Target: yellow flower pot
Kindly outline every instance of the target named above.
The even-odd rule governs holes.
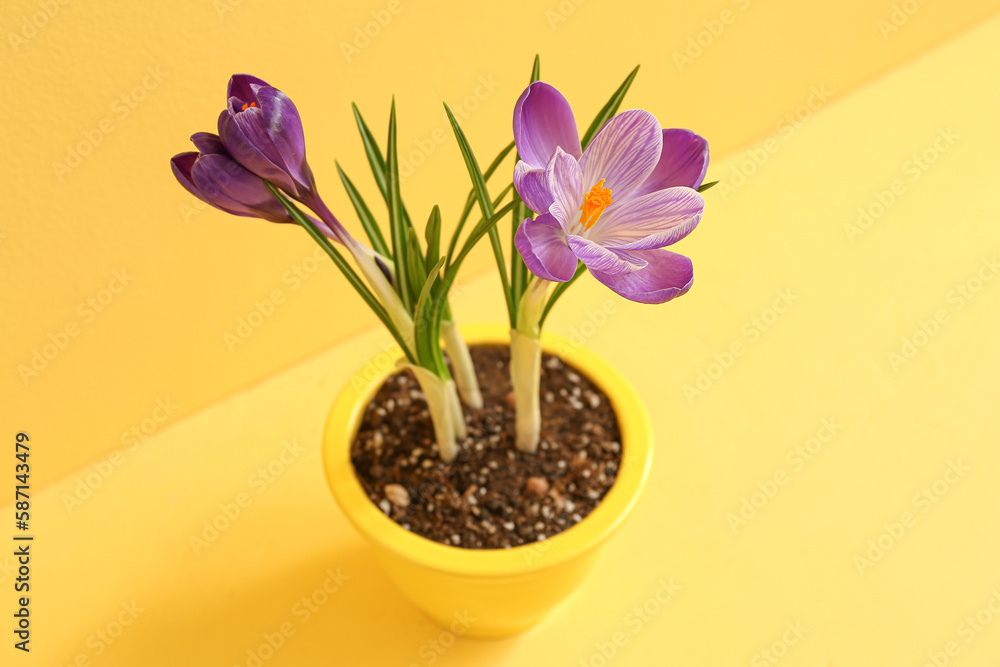
[[[577,587],[594,564],[601,545],[619,528],[634,506],[647,479],[652,460],[652,432],[648,414],[635,390],[613,366],[596,354],[561,337],[544,333],[541,339],[543,350],[556,355],[585,375],[608,396],[620,425],[623,459],[616,481],[596,509],[578,524],[542,542],[506,549],[468,549],[440,544],[405,530],[389,518],[368,498],[356,476],[350,458],[350,448],[367,405],[393,368],[371,377],[360,392],[356,382],[344,388],[333,407],[325,431],[323,456],[327,481],[338,504],[356,529],[370,542],[379,561],[404,595],[442,626],[465,636],[495,638],[521,633],[538,622]],[[503,327],[475,326],[461,329],[469,345],[509,343],[509,332]]]

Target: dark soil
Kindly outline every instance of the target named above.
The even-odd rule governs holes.
[[[469,433],[451,464],[440,460],[423,394],[410,370],[390,375],[368,406],[351,451],[355,471],[370,499],[403,528],[440,543],[469,548],[505,548],[542,541],[578,523],[598,505],[615,480],[621,460],[620,435],[616,417],[606,396],[581,374],[553,355],[543,354],[541,386],[541,442],[535,455],[519,452],[514,445],[514,411],[508,367],[509,347],[492,345],[471,348],[484,400],[483,410],[464,409]]]

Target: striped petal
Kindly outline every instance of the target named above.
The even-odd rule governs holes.
[[[688,257],[661,249],[640,251],[633,253],[646,261],[646,266],[639,270],[624,274],[615,275],[595,270],[591,271],[596,279],[623,297],[635,302],[651,304],[663,303],[686,293],[693,284],[693,265]]]
[[[686,187],[676,187],[657,191],[628,201],[618,206],[612,205],[591,230],[588,238],[602,245],[627,250],[640,250],[663,247],[676,242],[691,232],[697,225],[703,213],[705,204],[703,196],[694,190]]]
[[[534,168],[546,168],[559,147],[577,159],[581,157],[581,146],[575,118],[567,100],[555,87],[543,82],[534,82],[526,88],[516,103],[513,118],[513,130],[515,141],[520,158]]]
[[[611,189],[615,202],[624,202],[649,177],[660,158],[662,145],[662,132],[658,122],[651,113],[641,110],[629,110],[616,115],[598,132],[580,160],[580,166],[583,172],[583,184],[588,190],[604,178],[606,187]]]
[[[556,219],[547,212],[534,220],[528,218],[522,222],[515,235],[515,245],[529,270],[536,275],[544,279],[557,282],[565,282],[573,278],[577,265],[577,257],[567,244],[566,236]]]

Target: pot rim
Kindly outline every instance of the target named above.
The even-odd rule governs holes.
[[[622,462],[616,480],[598,506],[579,523],[543,541],[505,549],[470,549],[439,543],[406,530],[387,516],[369,499],[356,475],[350,459],[350,448],[359,427],[363,411],[387,377],[398,370],[394,364],[365,380],[363,389],[355,389],[356,382],[344,386],[334,403],[325,426],[322,455],[327,482],[342,511],[362,535],[400,558],[436,571],[479,577],[498,577],[543,571],[579,557],[599,546],[615,532],[633,508],[649,476],[653,451],[652,429],[649,416],[636,390],[615,367],[598,354],[561,336],[544,332],[540,338],[543,351],[556,355],[599,387],[609,399],[618,421],[621,434]],[[509,329],[500,325],[473,325],[459,327],[468,345],[509,343]]]

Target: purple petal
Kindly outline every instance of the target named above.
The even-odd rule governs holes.
[[[574,254],[593,271],[600,271],[608,274],[615,275],[632,272],[642,269],[646,263],[637,253],[633,254],[628,251],[603,246],[583,237],[571,234],[566,236],[566,240]]]
[[[513,181],[518,194],[531,210],[538,214],[547,213],[553,201],[552,195],[547,185],[546,170],[533,168],[524,161],[518,161],[515,167]]]
[[[567,239],[558,221],[550,214],[546,213],[534,220],[526,219],[519,227],[515,235],[515,245],[530,271],[541,278],[557,282],[565,282],[573,278],[577,265],[577,258],[567,244]]]
[[[513,120],[513,130],[519,157],[535,168],[545,168],[555,154],[558,147],[579,160],[581,153],[581,145],[575,119],[569,103],[557,89],[545,82],[535,82],[528,86],[516,103]]]
[[[229,157],[223,155],[211,154],[200,156],[193,166],[191,173],[193,182],[196,188],[203,193],[203,199],[209,203],[233,214],[252,217],[259,217],[274,222],[291,222],[291,218],[267,187],[263,180],[250,172]]]
[[[675,187],[662,190],[629,200],[619,206],[611,206],[592,229],[589,238],[602,245],[627,250],[640,250],[663,247],[676,242],[691,232],[697,225],[703,213],[705,203],[702,195],[687,187]]]
[[[647,179],[659,160],[662,146],[662,132],[658,122],[651,113],[641,110],[630,110],[618,114],[606,123],[589,145],[580,160],[584,187],[589,190],[601,180],[605,180],[604,186],[611,189],[614,201],[622,203]]]
[[[709,161],[709,148],[706,140],[693,132],[683,129],[665,129],[662,134],[663,144],[660,159],[653,171],[633,196],[638,196],[670,187],[684,186],[696,189],[703,183]]]
[[[220,115],[218,124],[220,138],[227,152],[244,167],[262,178],[270,181],[293,196],[298,194],[295,182],[285,171],[250,142],[228,111],[223,111]],[[276,152],[271,144],[271,153]]]
[[[689,290],[693,282],[693,268],[691,260],[685,256],[661,249],[634,252],[648,263],[644,269],[625,274],[612,275],[598,271],[592,271],[595,278],[620,295],[632,301],[657,305],[682,295]]]
[[[291,176],[305,190],[313,188],[313,176],[306,161],[304,133],[300,116],[294,104],[289,97],[279,90],[272,87],[262,87],[256,92],[262,118],[270,140],[276,150],[281,162]],[[250,109],[240,113],[237,119],[244,114],[255,110]]]
[[[229,82],[227,92],[227,98],[230,112],[234,113],[242,109],[243,103],[248,105],[252,102],[257,102],[256,88],[269,86],[266,82],[254,76],[245,74],[237,74],[232,76]]]
[[[579,222],[581,215],[580,208],[582,204],[584,192],[581,169],[576,159],[558,147],[554,156],[546,169],[546,178],[553,202],[548,209],[561,225],[564,231],[568,232]]]
[[[171,160],[171,169],[179,183],[192,194],[200,199],[204,200],[204,195],[197,188],[194,184],[191,178],[191,171],[196,160],[199,154],[196,152],[186,152],[174,156]]]
[[[190,139],[198,149],[201,154],[219,154],[228,155],[218,135],[205,132],[198,132],[191,136]]]

